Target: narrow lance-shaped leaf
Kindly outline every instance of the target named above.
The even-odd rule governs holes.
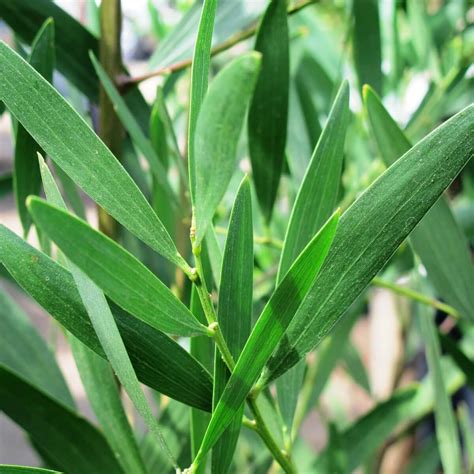
[[[318,345],[339,320],[349,306],[368,284],[465,165],[473,155],[472,135],[474,127],[474,106],[469,106],[426,137],[395,163],[368,188],[342,216],[334,242],[323,269],[288,329],[285,338],[269,362],[266,379],[274,378],[282,374]]]
[[[360,88],[365,84],[369,84],[381,94],[383,85],[381,39],[378,0],[354,0],[353,5],[354,24],[353,39],[353,48],[354,60]]]
[[[319,139],[294,204],[287,229],[276,282],[280,282],[295,259],[331,214],[336,206],[342,169],[344,143],[350,115],[349,106],[349,84],[344,81],[338,93],[324,129]],[[290,431],[305,367],[302,363],[277,380],[277,388],[278,400],[284,421]]]
[[[266,221],[270,221],[283,167],[285,156],[289,95],[289,36],[287,18],[287,0],[271,0],[263,17],[256,39],[255,50],[262,54],[262,62],[261,71],[255,89],[249,111],[248,122],[248,137],[249,149],[256,192],[259,203]]]
[[[51,85],[4,43],[0,41],[0,70],[2,77],[0,84],[0,97],[19,121],[49,156],[88,194],[103,208],[118,221],[151,247],[177,265],[188,271],[189,267],[180,255],[166,230],[138,188],[115,157],[84,121],[69,105]]]
[[[208,83],[212,37],[217,4],[217,0],[204,0],[193,56],[191,72],[191,78],[189,108],[188,141],[188,164],[191,195],[193,202],[195,202],[196,177],[195,150],[194,144],[195,140],[195,130],[201,106],[208,88]]]
[[[314,281],[325,259],[333,240],[340,214],[336,212],[300,255],[283,279],[264,308],[248,339],[231,376],[213,414],[207,432],[195,461],[197,465],[207,452],[213,446],[237,414],[273,351],[280,341],[292,319]]]
[[[251,52],[236,59],[221,71],[212,82],[202,105],[196,127],[194,148],[196,173],[195,214],[196,240],[195,245],[199,245],[204,237],[215,211],[227,188],[230,180],[235,169],[237,146],[246,111],[257,77],[260,61],[259,53]]]
[[[461,461],[461,451],[459,441],[458,432],[454,415],[452,410],[450,397],[448,396],[446,383],[440,363],[441,355],[440,345],[432,313],[428,308],[419,308],[418,320],[422,339],[425,345],[427,364],[432,381],[432,385],[434,396],[434,405],[435,427],[442,465],[446,473],[451,474],[459,474],[462,472]]]
[[[92,407],[104,431],[105,436],[123,468],[127,472],[147,473],[139,453],[138,446],[124,410],[120,397],[119,388],[109,363],[89,348],[73,335],[68,332],[69,340],[75,361],[83,384]],[[55,205],[63,209],[67,208],[54,179],[48,167],[42,157],[38,154],[39,163],[44,190],[48,200]],[[66,260],[62,253],[58,251],[58,259],[64,260],[66,264],[73,272],[75,267]]]
[[[108,296],[127,311],[156,329],[176,335],[189,336],[199,334],[207,334],[207,328],[198,322],[188,310],[157,277],[132,255],[112,240],[74,216],[33,196],[29,201],[28,207],[36,224],[53,240],[69,259],[91,278]]]
[[[117,306],[111,306],[134,367],[141,382],[162,393],[182,402],[206,411],[211,411],[212,393],[212,380],[208,372],[178,344],[169,337],[126,313]],[[16,281],[53,317],[70,332],[100,356],[105,358],[104,352],[92,327],[71,275],[66,269],[24,241],[0,224],[0,261],[7,269]]]
[[[74,408],[74,402],[65,381],[52,352],[37,332],[28,318],[4,291],[0,291],[0,364],[27,380],[41,390],[70,408]]]
[[[145,135],[126,103],[118,91],[102,66],[93,53],[91,51],[90,58],[97,74],[110,100],[114,105],[114,109],[123,125],[129,134],[137,147],[146,159],[149,165],[154,177],[165,192],[171,204],[177,205],[177,199],[167,179],[167,172],[165,167],[156,154],[150,141]]]
[[[52,398],[9,370],[0,365],[0,409],[26,431],[36,444],[40,446],[57,465],[66,472],[74,474],[82,474],[86,472],[105,472],[124,473],[102,434],[86,420],[58,401]]]
[[[36,154],[41,149],[38,145],[21,124],[18,124],[16,132],[14,166],[14,181],[15,197],[19,216],[26,236],[31,225],[31,218],[28,213],[25,202],[27,197],[32,194],[38,195],[41,187],[41,181]],[[33,41],[31,50],[28,61],[47,81],[51,82],[54,66],[54,23],[50,18],[43,25]]]
[[[219,290],[218,315],[218,322],[233,358],[237,360],[250,334],[252,314],[253,272],[253,234],[251,196],[250,184],[248,178],[244,178],[241,184],[231,213],[223,260],[223,268]],[[244,405],[242,405],[236,416],[212,450],[212,472],[219,474],[224,474],[229,470],[241,428]],[[214,366],[214,385],[213,404],[216,406],[231,376],[220,354],[216,352]]]
[[[10,465],[0,464],[0,473],[5,474],[61,474],[61,472],[43,468],[14,465]]]
[[[474,321],[474,267],[471,261],[468,242],[453,215],[446,198],[442,197],[432,207],[410,235],[410,242],[426,269],[430,279],[441,296],[450,304]],[[364,101],[368,114],[369,122],[383,160],[388,167],[410,149],[411,145],[403,132],[387,112],[380,100],[371,88],[367,86],[364,89]]]

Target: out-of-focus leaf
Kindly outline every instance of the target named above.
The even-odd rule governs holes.
[[[472,472],[474,469],[474,427],[467,404],[463,400],[458,408],[458,413],[459,423],[463,439],[463,444],[464,450],[466,454],[466,472]]]
[[[342,358],[347,372],[358,385],[370,395],[371,390],[370,387],[370,383],[367,372],[359,353],[352,343],[349,341],[346,346]]]
[[[41,149],[35,141],[19,123],[16,131],[14,165],[14,184],[15,196],[18,212],[24,231],[24,235],[27,235],[31,225],[31,219],[26,208],[26,198],[30,195],[38,195],[41,187],[41,179],[36,154]],[[28,61],[32,67],[36,69],[47,81],[51,82],[54,66],[54,56],[55,52],[54,39],[54,23],[50,18],[42,26],[33,41]]]
[[[23,428],[32,438],[65,472],[81,474],[88,472],[109,472],[120,473],[124,472],[118,462],[102,434],[92,425],[69,408],[49,396],[10,371],[0,364],[0,407],[6,415]]]
[[[169,337],[132,317],[116,306],[112,306],[113,312],[138,377],[143,383],[160,392],[182,402],[206,411],[211,411],[212,393],[212,379],[207,371],[178,344]],[[0,261],[23,288],[28,293],[70,332],[96,353],[105,358],[104,353],[92,327],[71,275],[68,271],[45,255],[32,247],[3,226],[0,226]]]
[[[257,197],[266,221],[270,221],[284,163],[288,113],[289,89],[289,41],[286,0],[272,0],[269,4],[261,22],[254,49],[262,54],[261,72],[257,81],[249,110],[248,123],[248,141],[254,181]]]
[[[97,56],[99,49],[98,39],[85,28],[75,19],[51,0],[18,0],[14,2],[7,0],[0,0],[0,16],[15,32],[26,43],[31,44],[37,32],[45,21],[52,17],[55,23],[56,53],[56,64],[60,72],[84,94],[93,101],[98,102],[99,90],[99,83],[93,67],[89,59],[89,52],[93,51]],[[128,106],[132,109],[133,114],[140,124],[143,130],[147,130],[149,107],[137,88],[134,88],[125,95]]]
[[[353,39],[353,46],[354,60],[360,88],[365,84],[370,84],[378,93],[382,93],[383,80],[382,69],[382,59],[378,0],[354,0],[353,5],[354,24]]]
[[[427,12],[428,6],[426,0],[407,0],[407,15],[410,25],[410,37],[415,50],[417,59],[416,66],[421,69],[426,67],[429,63],[431,54],[432,40],[428,22],[428,16]]]
[[[7,174],[2,174],[2,176],[0,176],[0,198],[11,193],[13,189],[13,175],[10,173],[5,173]]]
[[[108,362],[91,350],[74,336],[69,333],[69,340],[76,364],[83,384],[92,407],[104,431],[104,434],[121,465],[126,472],[146,473],[145,468],[139,453],[138,447],[121,402],[118,385]],[[63,209],[67,209],[53,176],[40,154],[38,157],[44,190],[48,201]],[[63,254],[59,251],[58,259],[64,260],[68,267],[75,271],[75,267],[66,260]]]
[[[0,96],[9,109],[43,149],[70,177],[104,209],[118,221],[154,249],[174,263],[187,270],[189,266],[180,255],[165,228],[133,181],[110,151],[88,126],[51,85],[4,43],[0,44],[0,63],[2,78],[0,85]]]
[[[277,282],[281,281],[295,259],[319,229],[333,212],[337,200],[342,169],[344,142],[349,119],[349,88],[348,83],[344,81],[336,98],[326,125],[315,149],[293,207],[287,229],[277,277]],[[279,403],[285,423],[290,430],[304,371],[304,366],[298,366],[291,370],[277,381],[277,390]]]
[[[418,305],[418,320],[421,337],[425,346],[425,351],[428,368],[432,382],[434,397],[434,408],[435,428],[442,465],[446,473],[455,474],[461,474],[462,470],[460,441],[458,435],[458,431],[455,418],[451,404],[451,400],[448,394],[446,382],[440,363],[441,355],[440,345],[431,309]]]
[[[59,471],[55,471],[48,469],[34,467],[11,465],[0,464],[0,474],[61,474]]]
[[[0,364],[22,377],[38,388],[68,407],[73,409],[75,405],[62,374],[52,353],[44,341],[36,331],[26,315],[21,310],[7,295],[4,291],[0,291]]]
[[[189,108],[188,139],[188,162],[190,189],[193,202],[195,202],[196,176],[195,149],[194,145],[195,139],[195,133],[199,112],[208,88],[208,80],[209,74],[211,45],[217,4],[217,0],[204,0],[199,25],[193,56],[191,71],[191,78]]]
[[[423,446],[419,449],[417,451],[408,464],[405,469],[406,474],[434,474],[438,471],[439,463],[440,463],[438,446],[435,437],[432,437],[431,439],[425,442]]]
[[[127,311],[156,329],[172,334],[186,336],[207,334],[207,328],[199,323],[188,310],[161,281],[138,260],[112,240],[69,213],[47,203],[39,198],[34,197],[29,200],[28,207],[35,222],[58,246],[71,261],[83,271],[113,300]]]
[[[253,237],[251,191],[248,179],[244,178],[239,188],[231,214],[223,259],[221,280],[219,288],[218,317],[218,322],[233,358],[237,360],[250,334],[252,317],[253,269]],[[236,416],[212,450],[212,472],[219,474],[224,474],[229,470],[239,435],[241,426],[244,406],[242,405]],[[214,382],[213,405],[216,406],[230,377],[230,373],[220,355],[216,352],[214,364]]]
[[[216,208],[224,194],[235,169],[237,146],[246,111],[257,77],[260,61],[260,54],[253,52],[241,56],[233,61],[221,71],[211,84],[200,111],[195,132],[195,157],[196,185],[194,205],[195,209],[196,245],[200,244],[205,235]]]
[[[126,103],[118,91],[102,66],[91,51],[90,57],[91,61],[100,80],[110,100],[114,105],[114,109],[128,133],[137,147],[146,159],[149,165],[154,177],[166,194],[170,203],[177,204],[177,199],[167,179],[167,172],[165,167],[158,157],[150,141],[145,135]]]
[[[446,198],[442,197],[432,207],[410,235],[410,242],[426,268],[430,279],[441,296],[450,304],[474,321],[474,267],[471,261],[468,243],[457,223],[451,211]],[[384,108],[380,100],[370,88],[366,87],[364,91],[364,99],[371,127],[383,160],[387,166],[391,165],[412,147],[402,131]]]
[[[470,359],[460,347],[451,339],[449,335],[446,335],[439,332],[439,337],[441,346],[444,352],[448,354],[453,360],[459,369],[463,372],[466,377],[466,381],[469,386],[474,390],[474,361]]]
[[[312,285],[325,259],[333,240],[339,217],[339,213],[335,213],[322,229],[311,241],[295,262],[282,280],[263,310],[248,339],[231,376],[213,414],[207,431],[196,460],[197,464],[219,438],[227,427],[234,419],[273,351],[285,333],[286,329],[309,289]]]
[[[322,270],[291,323],[278,349],[269,361],[266,378],[270,379],[282,374],[318,345],[333,328],[350,305],[368,284],[402,242],[472,157],[473,147],[471,138],[474,128],[474,106],[470,106],[449,120],[416,145],[385,172],[362,194],[342,216],[333,244]]]

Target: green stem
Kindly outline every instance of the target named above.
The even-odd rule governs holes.
[[[192,65],[192,58],[187,58],[176,63],[141,76],[133,77],[129,77],[121,75],[117,77],[122,94],[131,87],[141,82],[157,76],[168,74],[179,71]],[[259,22],[254,22],[251,26],[233,35],[222,43],[214,47],[211,51],[211,56],[216,55],[255,35],[258,29]],[[294,14],[308,6],[317,2],[317,0],[305,0],[295,5],[288,10],[288,15]]]
[[[265,245],[281,250],[283,249],[283,241],[274,238],[270,236],[260,236],[254,235],[253,237],[254,243],[258,244]],[[215,226],[215,230],[217,234],[223,235],[227,235],[228,231],[225,227]]]
[[[451,306],[441,302],[440,301],[415,291],[409,288],[403,287],[388,281],[375,277],[372,281],[373,286],[389,289],[395,293],[442,311],[454,318],[458,319],[462,316],[456,309]]]

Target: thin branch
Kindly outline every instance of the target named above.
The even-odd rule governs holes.
[[[118,86],[122,93],[124,93],[130,88],[142,82],[151,78],[173,73],[188,68],[192,63],[192,58],[188,58],[170,65],[140,76],[130,77],[123,75],[117,76],[116,81]],[[258,29],[259,23],[256,21],[247,28],[233,35],[225,41],[220,44],[215,46],[211,51],[211,56],[214,56],[231,48],[237,44],[255,35]],[[296,4],[288,10],[288,16],[296,13],[310,5],[317,3],[318,0],[306,0]]]

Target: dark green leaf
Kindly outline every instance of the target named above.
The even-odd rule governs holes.
[[[287,0],[271,0],[263,17],[256,39],[255,50],[262,54],[262,60],[261,71],[255,89],[249,111],[248,122],[248,139],[251,162],[257,197],[266,221],[270,221],[283,167],[285,155],[289,93],[289,37],[287,19]]]
[[[202,105],[195,131],[195,139],[196,193],[194,205],[195,209],[196,245],[200,244],[205,235],[216,208],[224,194],[235,169],[237,146],[246,111],[257,77],[260,61],[259,53],[251,52],[236,59],[221,71],[211,84],[207,95]]]
[[[30,198],[28,207],[36,224],[53,240],[69,259],[83,271],[113,300],[127,311],[156,329],[176,335],[188,336],[207,333],[207,328],[199,323],[188,310],[159,279],[138,260],[108,237],[92,228],[83,221],[64,211],[53,206],[38,198]]]
[[[4,413],[24,429],[41,448],[65,471],[72,474],[97,473],[122,473],[123,471],[102,434],[87,421],[68,408],[39,390],[4,367],[0,365],[0,407]]]
[[[195,150],[194,144],[195,140],[195,131],[200,110],[207,91],[210,63],[210,59],[212,37],[217,4],[217,0],[204,0],[199,25],[193,56],[193,60],[191,70],[191,80],[189,106],[188,147],[189,151],[188,162],[190,188],[193,202],[195,202],[196,177]]]
[[[112,309],[129,354],[139,379],[145,384],[156,390],[185,403],[207,411],[211,411],[212,385],[210,374],[177,343],[167,336],[125,313],[116,305]],[[29,245],[3,226],[0,226],[0,261],[24,289],[42,306],[69,331],[91,349],[104,358],[105,356],[75,287],[71,274],[44,254]]]
[[[383,78],[382,71],[382,58],[380,28],[379,9],[377,0],[354,0],[353,5],[354,24],[353,39],[353,48],[354,60],[360,88],[365,84],[370,84],[377,92],[382,93]]]
[[[323,269],[288,329],[285,338],[268,364],[268,374],[271,379],[282,374],[318,345],[325,336],[330,332],[349,306],[368,284],[389,258],[471,158],[473,151],[471,136],[474,128],[474,106],[470,106],[452,118],[420,142],[393,165],[370,186],[343,215],[331,249]]]
[[[440,342],[443,350],[445,352],[450,356],[458,367],[464,374],[466,377],[466,381],[469,386],[474,390],[474,363],[456,343],[452,340],[450,336],[445,334],[439,333]]]
[[[83,120],[60,95],[57,91],[12,50],[3,41],[0,45],[0,70],[3,79],[0,84],[0,95],[9,109],[43,149],[75,182],[112,216],[151,247],[176,264],[184,269],[188,269],[188,265],[178,253],[175,246],[166,230],[155,214],[138,188],[114,156]]]
[[[221,280],[219,288],[218,315],[218,322],[233,358],[237,360],[250,334],[252,317],[253,243],[252,208],[250,183],[245,177],[240,186],[231,214],[223,259]],[[241,426],[244,406],[243,405],[212,451],[212,472],[219,474],[224,474],[229,470],[239,435]],[[230,377],[230,373],[220,355],[216,352],[214,371],[214,385],[213,404],[216,406]]]
[[[41,181],[36,154],[40,150],[39,146],[23,127],[19,124],[16,131],[14,166],[14,185],[16,202],[19,215],[25,235],[27,235],[31,224],[31,219],[26,208],[26,199],[30,194],[38,195],[40,191]],[[34,39],[28,61],[47,81],[51,82],[54,66],[54,22],[49,18],[43,25]]]
[[[0,474],[60,474],[60,472],[47,469],[32,467],[13,465],[0,465]]]
[[[442,197],[430,210],[410,235],[410,241],[415,251],[420,257],[428,273],[430,279],[441,296],[450,304],[474,321],[474,268],[471,261],[468,243],[457,223],[450,209],[447,199]],[[411,145],[402,131],[384,108],[379,97],[367,86],[364,90],[364,100],[368,113],[369,121],[381,155],[386,165],[389,166],[410,149]]]
[[[273,351],[281,339],[296,312],[314,281],[325,259],[333,240],[339,217],[339,213],[335,213],[327,223],[311,241],[295,262],[282,280],[263,310],[249,337],[226,387],[214,411],[207,431],[196,460],[196,464],[215,443],[227,427],[234,419]]]
[[[75,405],[65,381],[52,352],[34,328],[28,318],[14,302],[4,292],[0,290],[0,364],[27,380],[33,385],[70,408],[74,408]]]

